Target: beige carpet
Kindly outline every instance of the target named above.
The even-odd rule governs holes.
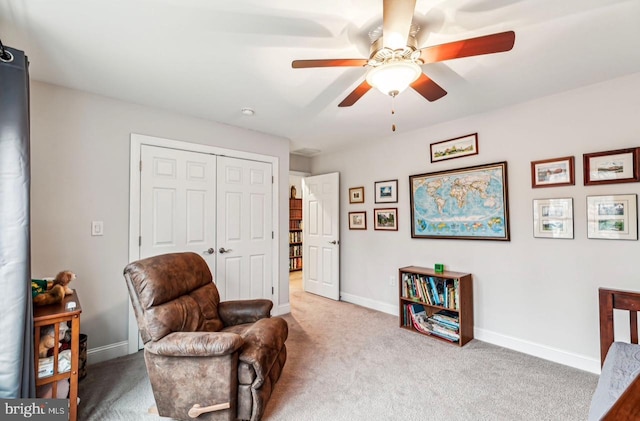
[[[410,420],[585,420],[597,379],[595,375],[474,340],[461,349],[399,328],[396,317],[350,304],[333,301],[302,292],[298,272],[294,272],[291,287],[292,313],[285,316],[289,324],[288,357],[283,373],[274,390],[263,419],[301,421]],[[148,420],[160,418],[146,414],[146,410],[154,404],[141,353],[90,366],[88,376],[80,384],[79,420]]]

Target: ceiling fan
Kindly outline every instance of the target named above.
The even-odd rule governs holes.
[[[422,72],[421,65],[453,59],[508,51],[512,49],[515,41],[515,33],[511,31],[504,32],[418,49],[416,37],[419,27],[412,23],[416,0],[383,0],[383,26],[374,30],[369,34],[372,41],[369,59],[335,59],[293,60],[292,68],[333,67],[362,67],[369,66],[365,80],[348,95],[338,106],[343,107],[351,106],[373,87],[388,95],[394,97],[410,86],[428,101],[436,101],[448,93],[443,88]]]

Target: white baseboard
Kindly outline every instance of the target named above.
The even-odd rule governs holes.
[[[89,365],[97,363],[119,357],[123,356],[128,354],[128,341],[123,341],[116,343],[107,345],[90,349],[87,352],[87,364]]]
[[[587,357],[583,355],[572,353],[566,351],[520,339],[479,328],[474,327],[474,337],[478,340],[496,345],[554,362],[600,375],[600,360]]]
[[[398,309],[397,305],[393,305],[386,303],[365,298],[347,293],[341,292],[340,297],[341,301],[343,301],[358,305],[393,315],[398,317]]]
[[[291,311],[291,307],[290,302],[286,304],[280,305],[272,310],[272,315],[275,316],[279,316],[290,313]]]

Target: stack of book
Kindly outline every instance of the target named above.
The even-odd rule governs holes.
[[[414,328],[420,332],[431,335],[434,335],[453,342],[459,342],[460,338],[459,331],[459,319],[456,313],[445,310],[438,311],[431,316],[428,315],[424,307],[420,304],[415,303],[407,305],[410,316],[411,322]]]
[[[451,341],[456,342],[460,340],[459,331],[459,319],[458,314],[446,310],[442,310],[433,314],[429,319],[432,323],[434,331],[440,336]]]

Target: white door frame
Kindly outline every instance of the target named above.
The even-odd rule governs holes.
[[[275,308],[279,308],[279,271],[280,265],[279,246],[279,161],[278,157],[234,150],[208,145],[168,139],[139,134],[131,133],[130,138],[130,182],[129,221],[129,244],[128,257],[131,262],[139,259],[140,213],[140,148],[142,144],[147,145],[196,152],[227,156],[237,158],[271,163],[273,170],[272,211],[273,243],[272,282],[273,290],[272,299]],[[129,301],[128,336],[128,354],[134,353],[139,350],[138,344],[139,332],[132,306]]]

